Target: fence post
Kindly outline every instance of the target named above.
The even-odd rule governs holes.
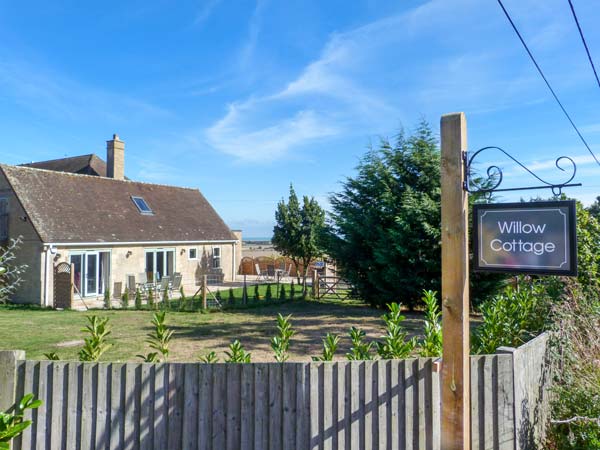
[[[203,309],[207,309],[207,276],[208,275],[204,274],[202,280],[202,307]]]
[[[11,350],[9,351],[0,351],[0,412],[4,412],[13,406],[15,402],[16,384],[17,362],[25,359],[25,351],[21,350]]]
[[[315,296],[318,300],[320,297],[320,277],[319,273],[315,270]]]

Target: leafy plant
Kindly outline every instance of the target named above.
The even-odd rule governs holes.
[[[349,333],[352,344],[352,346],[349,353],[346,354],[348,360],[369,360],[373,359],[373,354],[372,356],[371,351],[373,344],[372,342],[366,343],[364,340],[366,334],[364,331],[352,326]]]
[[[151,309],[155,309],[154,293],[152,288],[149,288],[148,292],[147,303],[149,308]]]
[[[82,361],[93,362],[98,361],[102,354],[103,354],[113,345],[107,342],[107,336],[111,334],[111,330],[108,324],[110,318],[100,318],[94,315],[92,316],[86,316],[88,323],[81,331],[86,332],[90,335],[84,339],[84,344],[82,348],[79,352],[79,360]]]
[[[226,356],[225,363],[251,363],[251,354],[245,351],[242,346],[238,339],[232,342],[229,346],[229,351],[225,352]]]
[[[285,285],[282,284],[280,288],[279,295],[279,300],[282,302],[286,300],[286,292]]]
[[[137,310],[141,310],[142,308],[142,297],[141,292],[139,288],[136,289],[135,298],[135,303],[134,301],[135,309]]]
[[[322,355],[318,357],[312,357],[313,361],[332,361],[335,353],[337,349],[339,342],[339,336],[331,333],[327,333],[327,334],[323,340],[323,348]]]
[[[141,354],[136,355],[137,357],[142,359],[144,363],[159,363],[160,359],[157,352],[151,352],[146,355],[139,355]]]
[[[204,363],[213,364],[218,362],[218,358],[215,352],[213,351],[212,351],[208,353],[207,354],[200,357],[199,360]]]
[[[265,297],[266,301],[270,302],[273,298],[271,284],[267,284],[267,285]]]
[[[278,334],[271,339],[271,346],[275,354],[275,358],[277,362],[285,362],[289,357],[288,353],[291,338],[294,336],[295,332],[292,328],[291,320],[291,315],[284,317],[280,312],[277,317],[277,328]]]
[[[111,296],[110,291],[107,287],[104,292],[103,303],[104,301],[104,308],[107,309],[111,309],[112,306],[111,301]]]
[[[60,360],[60,359],[59,355],[55,352],[49,352],[43,354],[45,358],[52,361],[56,361]]]
[[[388,306],[389,312],[383,315],[383,319],[386,325],[386,334],[382,337],[382,341],[377,343],[377,352],[382,359],[402,359],[407,357],[412,353],[416,346],[416,338],[408,339],[408,334],[403,328],[402,323],[405,319],[401,312],[401,307],[399,303],[390,303]]]
[[[148,338],[146,340],[150,347],[158,351],[162,355],[163,361],[167,361],[169,353],[169,344],[173,335],[173,330],[171,330],[166,326],[165,321],[166,313],[163,311],[154,313],[151,323],[154,325],[154,329],[153,333],[148,334]]]
[[[419,355],[425,357],[440,357],[442,354],[442,329],[441,322],[442,314],[439,308],[437,297],[437,292],[429,290],[423,291],[423,295],[422,299],[426,306],[424,324],[424,339],[420,344]]]
[[[261,297],[259,291],[259,285],[254,285],[254,300],[256,301],[260,301],[261,299]]]
[[[24,396],[16,407],[14,413],[8,411],[6,412],[0,412],[0,450],[10,450],[10,441],[24,432],[33,422],[29,420],[24,420],[24,411],[28,409],[36,409],[40,407],[43,401],[34,399],[34,395],[30,393]]]
[[[124,292],[121,299],[122,303],[122,308],[124,309],[128,309],[129,307],[129,294],[127,290]]]

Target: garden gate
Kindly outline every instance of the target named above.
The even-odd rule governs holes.
[[[65,262],[60,262],[54,268],[54,308],[71,308],[73,302],[74,268],[72,264]]]

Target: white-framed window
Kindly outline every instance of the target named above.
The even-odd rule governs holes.
[[[154,214],[152,210],[143,197],[135,196],[131,196],[131,198],[141,214],[148,215],[152,215]]]
[[[0,197],[0,241],[7,240],[9,236],[8,233],[9,216],[8,211],[8,197]]]
[[[221,268],[221,248],[219,247],[213,247],[212,267],[215,268]]]
[[[76,295],[85,296],[98,296],[104,294],[105,290],[109,285],[110,280],[111,252],[108,250],[82,250],[70,252],[69,257],[70,263],[74,265],[74,284],[76,291]]]
[[[188,251],[188,259],[193,260],[199,259],[197,257],[197,248],[189,248]]]
[[[171,276],[175,269],[175,249],[171,248],[161,249],[145,249],[146,265],[145,270],[147,274],[147,278],[150,282],[159,280],[164,276]]]

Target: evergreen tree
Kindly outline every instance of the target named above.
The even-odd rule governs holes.
[[[293,280],[292,280],[290,288],[290,300],[294,300],[295,294],[295,285]]]
[[[281,285],[279,293],[279,300],[283,302],[284,301],[286,300],[286,294],[285,285]]]
[[[265,296],[265,300],[269,302],[270,300],[271,302],[273,298],[271,284],[267,284],[267,287]]]
[[[259,291],[259,285],[255,285],[254,288],[254,300],[257,301],[261,300],[261,297]]]
[[[124,309],[128,309],[129,307],[129,294],[128,290],[124,290],[126,291],[122,294],[122,308]]]
[[[142,308],[142,298],[141,293],[139,287],[137,290],[136,288],[135,301],[135,309],[137,310],[141,310]]]
[[[274,228],[272,241],[276,250],[293,261],[296,268],[302,267],[303,289],[306,293],[306,280],[310,264],[313,260],[323,254],[322,238],[325,227],[325,212],[314,198],[303,196],[302,207],[291,184],[287,205],[283,199],[278,203],[275,215],[276,224]]]
[[[228,301],[230,306],[234,306],[235,304],[235,298],[233,290],[233,288],[230,288],[229,291],[228,297]]]

